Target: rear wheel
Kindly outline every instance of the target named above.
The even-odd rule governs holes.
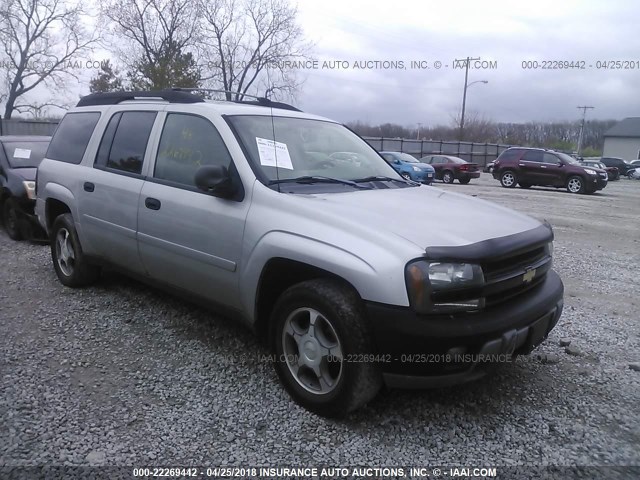
[[[584,182],[582,178],[578,176],[573,176],[568,179],[566,186],[567,191],[575,194],[584,193],[585,189]]]
[[[100,268],[89,263],[82,250],[74,224],[72,215],[67,213],[59,216],[54,221],[51,233],[51,253],[55,271],[61,283],[66,286],[71,287],[80,287],[87,286],[93,283],[98,279],[100,272]]]
[[[517,183],[517,179],[515,174],[513,171],[507,170],[502,173],[500,177],[501,185],[506,188],[513,188],[515,187]]]
[[[447,170],[448,171],[444,171],[443,174],[442,179],[444,183],[451,184],[454,182],[455,178],[452,172]]]
[[[459,179],[459,181],[460,183],[465,185],[470,183],[470,178],[461,178],[463,179]]]
[[[23,236],[20,230],[17,204],[14,199],[8,198],[4,203],[2,213],[3,211],[3,220],[6,231],[10,238],[17,241],[22,240]]]
[[[282,383],[293,399],[302,406],[321,415],[331,417],[342,417],[372,399],[378,392],[382,384],[381,376],[374,362],[366,358],[373,353],[373,342],[365,317],[361,299],[351,287],[332,280],[318,279],[296,284],[284,292],[277,301],[271,317],[271,337],[276,355],[275,369]]]

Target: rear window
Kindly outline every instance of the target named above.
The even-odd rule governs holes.
[[[38,166],[42,159],[43,159],[49,143],[48,141],[12,141],[10,142],[4,142],[4,149],[10,165],[13,168],[23,168],[30,167],[34,168]]]
[[[65,116],[57,128],[47,151],[46,157],[52,159],[69,163],[77,164],[81,163],[83,157],[91,136],[100,117],[100,113],[96,112],[78,112],[76,113],[70,113]]]

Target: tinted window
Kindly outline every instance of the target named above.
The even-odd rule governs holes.
[[[231,157],[221,137],[215,127],[207,120],[198,116],[182,114],[169,114],[166,119],[161,138],[153,177],[195,187],[195,174],[198,168],[204,165],[219,165],[229,168],[231,164]]]
[[[542,162],[543,160],[543,152],[541,151],[533,150],[529,150],[527,151],[526,151],[522,158],[522,160],[526,161],[537,162]]]
[[[16,142],[12,141],[10,142],[5,142],[4,147],[6,155],[12,168],[37,167],[43,158],[49,144],[49,141],[33,142]]]
[[[112,117],[101,142],[95,164],[113,169],[136,174],[140,174],[150,133],[156,116],[156,112],[123,112]]]
[[[503,160],[512,160],[517,158],[521,152],[521,150],[513,149],[508,149],[501,153],[498,158],[502,161]]]
[[[543,162],[546,163],[555,164],[559,164],[560,162],[558,158],[554,155],[549,153],[545,153],[543,157]]]
[[[99,112],[78,112],[65,115],[55,132],[46,154],[47,158],[75,164],[79,164],[82,160],[86,148],[100,116]]]

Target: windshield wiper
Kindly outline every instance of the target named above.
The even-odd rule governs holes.
[[[285,183],[313,184],[316,183],[329,183],[342,184],[350,186],[361,189],[370,189],[370,187],[366,187],[358,184],[354,181],[322,176],[299,176],[301,177],[281,179],[271,180],[268,185],[271,185]]]
[[[366,177],[357,179],[354,179],[353,182],[360,183],[370,182],[375,181],[393,181],[403,183],[416,183],[414,182],[410,182],[404,179],[387,177],[385,176],[370,176]]]

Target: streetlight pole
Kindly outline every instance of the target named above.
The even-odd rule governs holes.
[[[418,128],[417,131],[417,135],[416,139],[419,140],[420,138],[420,131],[422,124],[423,123],[417,123]]]
[[[475,81],[468,84],[468,77],[469,65],[471,61],[480,60],[480,57],[476,58],[466,57],[466,59],[456,59],[455,62],[464,61],[465,63],[465,79],[463,93],[462,110],[461,114],[459,138],[462,142],[464,133],[464,125],[466,105],[466,99],[467,91],[468,87],[476,83],[482,83],[486,84],[489,82],[485,80]]]

